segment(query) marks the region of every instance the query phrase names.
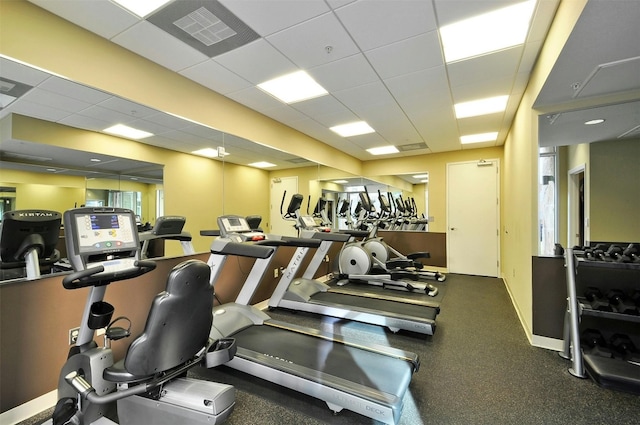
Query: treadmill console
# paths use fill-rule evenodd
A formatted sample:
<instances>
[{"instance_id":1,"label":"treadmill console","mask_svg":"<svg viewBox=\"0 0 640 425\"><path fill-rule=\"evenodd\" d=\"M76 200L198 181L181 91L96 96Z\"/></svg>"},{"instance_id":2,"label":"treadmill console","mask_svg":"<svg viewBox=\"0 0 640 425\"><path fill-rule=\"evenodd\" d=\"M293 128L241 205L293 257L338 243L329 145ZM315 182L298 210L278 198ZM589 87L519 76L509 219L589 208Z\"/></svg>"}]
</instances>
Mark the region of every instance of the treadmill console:
<instances>
[{"instance_id":1,"label":"treadmill console","mask_svg":"<svg viewBox=\"0 0 640 425\"><path fill-rule=\"evenodd\" d=\"M139 242L135 216L131 210L119 208L77 208L64 212L64 218L68 259L76 272L100 266L104 267L104 274L117 273L135 268L135 264L139 259Z\"/></svg>"},{"instance_id":2,"label":"treadmill console","mask_svg":"<svg viewBox=\"0 0 640 425\"><path fill-rule=\"evenodd\" d=\"M306 230L312 230L322 232L329 232L332 230L328 227L324 226L319 226L313 217L308 215L300 215L298 218L299 224L301 229Z\"/></svg>"},{"instance_id":3,"label":"treadmill console","mask_svg":"<svg viewBox=\"0 0 640 425\"><path fill-rule=\"evenodd\" d=\"M266 239L265 234L251 229L245 217L232 215L220 216L217 220L220 231L220 237L230 239L235 242L259 241Z\"/></svg>"}]
</instances>

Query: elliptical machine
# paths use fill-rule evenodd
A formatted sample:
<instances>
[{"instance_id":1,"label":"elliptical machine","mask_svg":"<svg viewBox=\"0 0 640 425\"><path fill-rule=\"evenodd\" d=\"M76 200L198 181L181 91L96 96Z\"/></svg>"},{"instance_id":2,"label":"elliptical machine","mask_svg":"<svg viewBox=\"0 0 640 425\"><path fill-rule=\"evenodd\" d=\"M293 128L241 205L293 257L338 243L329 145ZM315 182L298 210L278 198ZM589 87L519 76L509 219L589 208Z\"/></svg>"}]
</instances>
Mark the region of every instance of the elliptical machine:
<instances>
[{"instance_id":1,"label":"elliptical machine","mask_svg":"<svg viewBox=\"0 0 640 425\"><path fill-rule=\"evenodd\" d=\"M104 301L105 290L111 283L140 276L155 269L154 261L140 261L140 246L133 211L117 208L77 208L64 213L67 253L74 272L62 279L65 289L90 288L75 346L71 348L60 375L58 387L59 400L49 423L56 425L114 424L131 425L189 423L207 425L221 423L231 414L235 404L235 392L233 386L212 382L195 380L184 377L189 369L200 364L209 368L228 362L235 354L235 341L231 339L211 340L209 334L213 319L213 291L210 282L210 268L202 261L188 260L174 267L167 279L166 290L157 295L152 304L143 333L131 343L123 360L114 363L110 342L129 336L130 330L115 326L123 317L111 321L114 310L112 305ZM95 330L105 328L105 346L99 347L94 341Z\"/></svg>"}]
</instances>

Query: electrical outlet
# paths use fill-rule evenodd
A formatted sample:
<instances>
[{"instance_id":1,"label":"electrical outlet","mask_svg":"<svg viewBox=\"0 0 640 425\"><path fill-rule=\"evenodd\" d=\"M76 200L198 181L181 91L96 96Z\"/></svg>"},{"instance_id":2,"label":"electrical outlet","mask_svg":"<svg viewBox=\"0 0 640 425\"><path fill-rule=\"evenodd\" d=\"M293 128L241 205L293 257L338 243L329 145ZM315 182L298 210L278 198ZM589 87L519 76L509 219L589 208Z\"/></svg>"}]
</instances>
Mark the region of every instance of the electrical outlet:
<instances>
[{"instance_id":1,"label":"electrical outlet","mask_svg":"<svg viewBox=\"0 0 640 425\"><path fill-rule=\"evenodd\" d=\"M77 341L79 334L80 327L76 327L69 330L69 345L74 345Z\"/></svg>"},{"instance_id":2,"label":"electrical outlet","mask_svg":"<svg viewBox=\"0 0 640 425\"><path fill-rule=\"evenodd\" d=\"M329 256L330 255L325 255L324 262L328 262L327 263L330 261Z\"/></svg>"},{"instance_id":3,"label":"electrical outlet","mask_svg":"<svg viewBox=\"0 0 640 425\"><path fill-rule=\"evenodd\" d=\"M279 275L279 270L278 268L274 268L274 278L277 278Z\"/></svg>"}]
</instances>

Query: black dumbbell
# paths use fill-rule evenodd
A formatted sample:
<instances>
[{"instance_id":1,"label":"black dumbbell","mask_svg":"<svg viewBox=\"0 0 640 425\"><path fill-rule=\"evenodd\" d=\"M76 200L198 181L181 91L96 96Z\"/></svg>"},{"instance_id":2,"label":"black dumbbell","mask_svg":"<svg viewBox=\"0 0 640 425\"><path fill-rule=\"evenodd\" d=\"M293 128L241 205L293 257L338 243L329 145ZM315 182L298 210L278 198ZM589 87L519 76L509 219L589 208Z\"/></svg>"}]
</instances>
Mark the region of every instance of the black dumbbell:
<instances>
[{"instance_id":1,"label":"black dumbbell","mask_svg":"<svg viewBox=\"0 0 640 425\"><path fill-rule=\"evenodd\" d=\"M590 354L611 358L613 354L610 348L608 347L605 339L601 332L595 329L585 329L581 335L581 344L584 350L588 350Z\"/></svg>"},{"instance_id":2,"label":"black dumbbell","mask_svg":"<svg viewBox=\"0 0 640 425\"><path fill-rule=\"evenodd\" d=\"M639 315L640 313L637 308L635 304L631 299L627 298L626 294L622 291L618 289L613 289L608 293L607 297L611 305L614 306L616 311L623 314Z\"/></svg>"},{"instance_id":3,"label":"black dumbbell","mask_svg":"<svg viewBox=\"0 0 640 425\"><path fill-rule=\"evenodd\" d=\"M627 263L634 262L635 258L636 260L638 256L638 249L637 244L631 243L623 250L621 254L617 259L618 262L622 262Z\"/></svg>"},{"instance_id":4,"label":"black dumbbell","mask_svg":"<svg viewBox=\"0 0 640 425\"><path fill-rule=\"evenodd\" d=\"M607 311L612 312L613 308L610 303L610 301L604 298L599 288L595 287L588 287L585 292L585 297L589 302L593 310L603 311Z\"/></svg>"},{"instance_id":5,"label":"black dumbbell","mask_svg":"<svg viewBox=\"0 0 640 425\"><path fill-rule=\"evenodd\" d=\"M604 258L608 260L617 260L622 257L623 253L623 248L617 245L612 244L604 253Z\"/></svg>"},{"instance_id":6,"label":"black dumbbell","mask_svg":"<svg viewBox=\"0 0 640 425\"><path fill-rule=\"evenodd\" d=\"M638 352L633 342L628 335L624 334L616 333L611 337L609 346L620 356L624 358L634 356Z\"/></svg>"}]
</instances>

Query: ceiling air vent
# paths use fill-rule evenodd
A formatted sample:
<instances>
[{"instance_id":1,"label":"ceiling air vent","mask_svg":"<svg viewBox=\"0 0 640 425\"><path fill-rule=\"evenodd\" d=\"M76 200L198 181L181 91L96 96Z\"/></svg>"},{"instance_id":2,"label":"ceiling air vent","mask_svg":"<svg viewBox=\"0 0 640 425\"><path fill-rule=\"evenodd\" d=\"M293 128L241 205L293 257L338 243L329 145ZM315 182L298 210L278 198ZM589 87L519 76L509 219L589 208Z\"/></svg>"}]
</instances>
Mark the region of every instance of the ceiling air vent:
<instances>
[{"instance_id":1,"label":"ceiling air vent","mask_svg":"<svg viewBox=\"0 0 640 425\"><path fill-rule=\"evenodd\" d=\"M7 107L11 103L29 91L33 87L19 82L0 77L0 109Z\"/></svg>"},{"instance_id":2,"label":"ceiling air vent","mask_svg":"<svg viewBox=\"0 0 640 425\"><path fill-rule=\"evenodd\" d=\"M172 3L149 16L146 20L211 58L212 57L225 53L259 38L259 35L217 1L178 1Z\"/></svg>"},{"instance_id":3,"label":"ceiling air vent","mask_svg":"<svg viewBox=\"0 0 640 425\"><path fill-rule=\"evenodd\" d=\"M427 149L429 147L424 143L412 143L414 144L409 144L397 146L398 150L402 151L402 152L406 151L410 151L423 149Z\"/></svg>"},{"instance_id":4,"label":"ceiling air vent","mask_svg":"<svg viewBox=\"0 0 640 425\"><path fill-rule=\"evenodd\" d=\"M298 164L310 162L310 161L304 158L296 157L297 158L287 159L288 163L289 162L296 164Z\"/></svg>"}]
</instances>

